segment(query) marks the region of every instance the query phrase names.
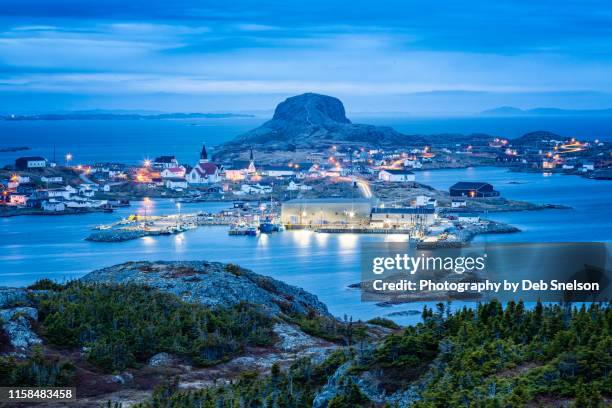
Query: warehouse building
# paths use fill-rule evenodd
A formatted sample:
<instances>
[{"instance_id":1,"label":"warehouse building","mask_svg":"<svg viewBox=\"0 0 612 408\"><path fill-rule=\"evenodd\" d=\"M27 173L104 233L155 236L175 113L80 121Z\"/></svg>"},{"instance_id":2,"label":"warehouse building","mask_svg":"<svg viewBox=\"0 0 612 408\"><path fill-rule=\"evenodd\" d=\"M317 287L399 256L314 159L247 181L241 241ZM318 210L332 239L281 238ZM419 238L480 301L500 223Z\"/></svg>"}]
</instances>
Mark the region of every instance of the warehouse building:
<instances>
[{"instance_id":1,"label":"warehouse building","mask_svg":"<svg viewBox=\"0 0 612 408\"><path fill-rule=\"evenodd\" d=\"M285 225L311 227L325 225L344 225L365 226L369 225L372 208L372 201L365 199L323 198L325 199L299 199L283 202L281 210L281 222Z\"/></svg>"}]
</instances>

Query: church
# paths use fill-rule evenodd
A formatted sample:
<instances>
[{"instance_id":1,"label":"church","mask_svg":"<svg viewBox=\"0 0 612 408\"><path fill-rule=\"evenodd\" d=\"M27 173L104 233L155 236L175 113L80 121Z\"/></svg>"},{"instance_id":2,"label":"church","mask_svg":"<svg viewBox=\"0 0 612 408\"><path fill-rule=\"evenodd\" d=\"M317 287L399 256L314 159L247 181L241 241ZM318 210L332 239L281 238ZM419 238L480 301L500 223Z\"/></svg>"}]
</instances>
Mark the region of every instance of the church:
<instances>
[{"instance_id":1,"label":"church","mask_svg":"<svg viewBox=\"0 0 612 408\"><path fill-rule=\"evenodd\" d=\"M199 185L216 183L220 181L220 169L216 164L209 162L205 145L203 145L198 164L192 169L191 169L187 175L187 182L191 185Z\"/></svg>"}]
</instances>

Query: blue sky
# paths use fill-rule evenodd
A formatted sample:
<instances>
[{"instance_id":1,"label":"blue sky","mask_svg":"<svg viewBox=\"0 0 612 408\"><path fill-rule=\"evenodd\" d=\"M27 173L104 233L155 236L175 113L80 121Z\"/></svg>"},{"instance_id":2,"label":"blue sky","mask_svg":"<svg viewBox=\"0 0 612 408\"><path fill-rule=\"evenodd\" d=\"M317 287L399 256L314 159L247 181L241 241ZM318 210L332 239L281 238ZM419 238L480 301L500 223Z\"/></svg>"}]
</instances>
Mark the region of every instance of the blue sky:
<instances>
[{"instance_id":1,"label":"blue sky","mask_svg":"<svg viewBox=\"0 0 612 408\"><path fill-rule=\"evenodd\" d=\"M469 113L497 106L587 108L612 107L612 4L608 1L424 1L275 1L144 1L0 0L0 112L32 112L102 108L171 111L263 111L272 109L277 102L290 95L311 91L341 97L350 112L405 112L415 114Z\"/></svg>"}]
</instances>

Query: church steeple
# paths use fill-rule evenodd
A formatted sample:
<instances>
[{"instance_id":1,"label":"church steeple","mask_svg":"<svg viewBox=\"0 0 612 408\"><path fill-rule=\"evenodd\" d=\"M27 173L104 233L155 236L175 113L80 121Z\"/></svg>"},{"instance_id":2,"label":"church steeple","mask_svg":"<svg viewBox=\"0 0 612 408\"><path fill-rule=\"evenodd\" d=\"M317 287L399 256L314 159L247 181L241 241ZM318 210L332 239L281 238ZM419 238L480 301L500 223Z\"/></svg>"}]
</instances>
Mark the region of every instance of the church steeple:
<instances>
[{"instance_id":1,"label":"church steeple","mask_svg":"<svg viewBox=\"0 0 612 408\"><path fill-rule=\"evenodd\" d=\"M207 162L208 160L208 158L206 148L204 144L203 144L200 156L200 162Z\"/></svg>"},{"instance_id":2,"label":"church steeple","mask_svg":"<svg viewBox=\"0 0 612 408\"><path fill-rule=\"evenodd\" d=\"M252 174L256 173L256 168L255 166L253 153L253 149L251 147L250 152L249 161L249 165L247 171L248 174Z\"/></svg>"}]
</instances>

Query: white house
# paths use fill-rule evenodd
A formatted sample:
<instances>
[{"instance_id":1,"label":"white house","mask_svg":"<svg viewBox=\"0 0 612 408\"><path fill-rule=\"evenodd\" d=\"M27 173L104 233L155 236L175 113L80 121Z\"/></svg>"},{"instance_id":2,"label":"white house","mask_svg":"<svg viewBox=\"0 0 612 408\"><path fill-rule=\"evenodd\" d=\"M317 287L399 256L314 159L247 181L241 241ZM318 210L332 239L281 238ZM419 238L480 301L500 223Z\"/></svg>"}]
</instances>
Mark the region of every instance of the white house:
<instances>
[{"instance_id":1,"label":"white house","mask_svg":"<svg viewBox=\"0 0 612 408\"><path fill-rule=\"evenodd\" d=\"M209 162L205 146L203 145L198 164L187 174L187 182L190 184L195 185L210 184L220 182L220 172L219 168L216 164Z\"/></svg>"},{"instance_id":2,"label":"white house","mask_svg":"<svg viewBox=\"0 0 612 408\"><path fill-rule=\"evenodd\" d=\"M284 166L276 166L271 165L262 167L260 170L262 174L271 177L292 177L296 175L294 167Z\"/></svg>"},{"instance_id":3,"label":"white house","mask_svg":"<svg viewBox=\"0 0 612 408\"><path fill-rule=\"evenodd\" d=\"M312 186L307 185L303 184L299 184L294 182L295 181L290 181L290 182L287 188L288 191L307 191L312 189Z\"/></svg>"},{"instance_id":4,"label":"white house","mask_svg":"<svg viewBox=\"0 0 612 408\"><path fill-rule=\"evenodd\" d=\"M181 190L188 187L187 179L183 178L169 178L164 180L164 184L166 188L171 189L177 190Z\"/></svg>"},{"instance_id":5,"label":"white house","mask_svg":"<svg viewBox=\"0 0 612 408\"><path fill-rule=\"evenodd\" d=\"M42 176L41 179L42 182L47 183L62 183L63 181L63 177L61 176Z\"/></svg>"},{"instance_id":6,"label":"white house","mask_svg":"<svg viewBox=\"0 0 612 408\"><path fill-rule=\"evenodd\" d=\"M42 209L45 211L54 212L65 211L66 207L64 203L59 201L51 200L49 201L43 201L42 204Z\"/></svg>"},{"instance_id":7,"label":"white house","mask_svg":"<svg viewBox=\"0 0 612 408\"><path fill-rule=\"evenodd\" d=\"M165 168L161 171L161 175L162 179L173 178L180 178L185 177L186 170L184 166L179 166L177 167L171 167Z\"/></svg>"},{"instance_id":8,"label":"white house","mask_svg":"<svg viewBox=\"0 0 612 408\"><path fill-rule=\"evenodd\" d=\"M420 195L416 197L415 202L415 206L418 207L424 207L431 206L435 207L437 204L437 200L431 197L423 195Z\"/></svg>"},{"instance_id":9,"label":"white house","mask_svg":"<svg viewBox=\"0 0 612 408\"><path fill-rule=\"evenodd\" d=\"M479 215L475 213L457 213L457 219L462 222L477 223L480 219Z\"/></svg>"},{"instance_id":10,"label":"white house","mask_svg":"<svg viewBox=\"0 0 612 408\"><path fill-rule=\"evenodd\" d=\"M408 170L394 169L384 169L379 172L378 179L387 182L410 182L415 180L415 176L413 172Z\"/></svg>"},{"instance_id":11,"label":"white house","mask_svg":"<svg viewBox=\"0 0 612 408\"><path fill-rule=\"evenodd\" d=\"M418 169L418 168L422 168L422 163L416 159L406 159L404 162L404 167Z\"/></svg>"},{"instance_id":12,"label":"white house","mask_svg":"<svg viewBox=\"0 0 612 408\"><path fill-rule=\"evenodd\" d=\"M247 184L243 184L240 191L245 194L253 195L257 195L268 194L272 192L272 187L268 186L263 186L259 184L251 185Z\"/></svg>"},{"instance_id":13,"label":"white house","mask_svg":"<svg viewBox=\"0 0 612 408\"><path fill-rule=\"evenodd\" d=\"M574 165L567 164L563 164L561 169L568 170L574 169Z\"/></svg>"},{"instance_id":14,"label":"white house","mask_svg":"<svg viewBox=\"0 0 612 408\"><path fill-rule=\"evenodd\" d=\"M462 199L453 199L451 202L451 208L460 208L468 206L466 200Z\"/></svg>"},{"instance_id":15,"label":"white house","mask_svg":"<svg viewBox=\"0 0 612 408\"><path fill-rule=\"evenodd\" d=\"M47 190L47 196L50 198L61 198L68 199L70 195L77 191L72 192L70 191L65 188L58 188L56 189L51 189Z\"/></svg>"},{"instance_id":16,"label":"white house","mask_svg":"<svg viewBox=\"0 0 612 408\"><path fill-rule=\"evenodd\" d=\"M17 177L17 181L20 183L29 183L31 181L29 176L24 176L18 175Z\"/></svg>"},{"instance_id":17,"label":"white house","mask_svg":"<svg viewBox=\"0 0 612 408\"><path fill-rule=\"evenodd\" d=\"M580 169L584 172L589 171L593 171L594 169L594 163L588 162L584 163L583 162L582 169Z\"/></svg>"}]
</instances>

